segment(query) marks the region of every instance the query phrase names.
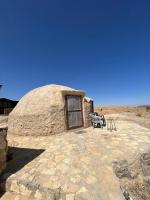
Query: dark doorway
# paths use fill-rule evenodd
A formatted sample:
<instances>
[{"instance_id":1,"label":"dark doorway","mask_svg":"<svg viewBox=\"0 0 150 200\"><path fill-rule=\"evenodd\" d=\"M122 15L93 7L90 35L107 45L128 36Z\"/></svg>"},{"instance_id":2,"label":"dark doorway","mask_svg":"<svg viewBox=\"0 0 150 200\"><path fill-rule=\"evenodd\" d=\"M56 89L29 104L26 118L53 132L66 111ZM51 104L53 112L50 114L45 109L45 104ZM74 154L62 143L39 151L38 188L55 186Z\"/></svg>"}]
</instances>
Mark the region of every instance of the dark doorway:
<instances>
[{"instance_id":1,"label":"dark doorway","mask_svg":"<svg viewBox=\"0 0 150 200\"><path fill-rule=\"evenodd\" d=\"M0 115L3 115L4 113L4 108L0 108Z\"/></svg>"},{"instance_id":2,"label":"dark doorway","mask_svg":"<svg viewBox=\"0 0 150 200\"><path fill-rule=\"evenodd\" d=\"M93 113L94 111L94 104L92 100L90 102L91 107L90 112Z\"/></svg>"},{"instance_id":3,"label":"dark doorway","mask_svg":"<svg viewBox=\"0 0 150 200\"><path fill-rule=\"evenodd\" d=\"M70 129L80 127L84 126L83 125L83 119L82 102L82 98L81 96L69 95L67 96L66 97L66 104L67 120L67 128Z\"/></svg>"}]
</instances>

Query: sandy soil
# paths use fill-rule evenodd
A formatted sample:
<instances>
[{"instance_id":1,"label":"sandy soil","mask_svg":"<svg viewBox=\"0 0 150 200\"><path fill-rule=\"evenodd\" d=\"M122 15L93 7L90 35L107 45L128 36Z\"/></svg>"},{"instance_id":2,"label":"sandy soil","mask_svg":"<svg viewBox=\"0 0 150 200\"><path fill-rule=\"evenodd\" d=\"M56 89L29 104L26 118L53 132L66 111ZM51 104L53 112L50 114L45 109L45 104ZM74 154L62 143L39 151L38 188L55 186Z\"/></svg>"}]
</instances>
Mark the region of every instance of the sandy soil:
<instances>
[{"instance_id":1,"label":"sandy soil","mask_svg":"<svg viewBox=\"0 0 150 200\"><path fill-rule=\"evenodd\" d=\"M131 121L136 122L136 123L141 125L142 126L150 129L150 109L146 109L145 107L129 107L121 106L118 106L114 107L99 107L95 108L95 111L99 113L100 114L105 114L103 115L112 114L119 114L118 117L118 118L122 117L121 118L127 121Z\"/></svg>"},{"instance_id":2,"label":"sandy soil","mask_svg":"<svg viewBox=\"0 0 150 200\"><path fill-rule=\"evenodd\" d=\"M137 107L121 106L114 106L110 107L97 107L96 106L95 111L105 115L106 114L124 113L125 112L129 113L133 113L137 116L142 117L140 116L145 117L150 117L150 106Z\"/></svg>"}]
</instances>

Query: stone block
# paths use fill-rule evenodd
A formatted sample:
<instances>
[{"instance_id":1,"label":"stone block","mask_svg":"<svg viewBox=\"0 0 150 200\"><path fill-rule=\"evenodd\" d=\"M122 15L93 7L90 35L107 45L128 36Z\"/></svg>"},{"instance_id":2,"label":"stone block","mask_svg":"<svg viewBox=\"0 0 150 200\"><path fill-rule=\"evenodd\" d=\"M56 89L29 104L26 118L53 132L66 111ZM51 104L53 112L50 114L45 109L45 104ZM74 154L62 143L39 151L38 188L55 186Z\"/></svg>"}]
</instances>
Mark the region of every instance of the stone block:
<instances>
[{"instance_id":1,"label":"stone block","mask_svg":"<svg viewBox=\"0 0 150 200\"><path fill-rule=\"evenodd\" d=\"M7 158L6 159L7 155L7 138L6 140L7 133L7 129L5 128L0 128L0 175L2 172L6 167L6 160Z\"/></svg>"}]
</instances>

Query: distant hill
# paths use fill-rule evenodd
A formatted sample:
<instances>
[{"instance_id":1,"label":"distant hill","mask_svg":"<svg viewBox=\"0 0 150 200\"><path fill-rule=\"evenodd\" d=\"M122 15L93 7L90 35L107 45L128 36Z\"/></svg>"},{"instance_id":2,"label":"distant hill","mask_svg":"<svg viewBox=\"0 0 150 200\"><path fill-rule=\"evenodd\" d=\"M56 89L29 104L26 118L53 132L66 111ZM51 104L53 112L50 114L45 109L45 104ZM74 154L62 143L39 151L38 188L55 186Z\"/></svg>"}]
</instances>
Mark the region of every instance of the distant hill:
<instances>
[{"instance_id":1,"label":"distant hill","mask_svg":"<svg viewBox=\"0 0 150 200\"><path fill-rule=\"evenodd\" d=\"M143 107L144 108L149 108L150 110L150 105L139 105L141 106L136 106L141 108Z\"/></svg>"},{"instance_id":2,"label":"distant hill","mask_svg":"<svg viewBox=\"0 0 150 200\"><path fill-rule=\"evenodd\" d=\"M117 106L101 107L99 106L95 108L95 112L98 112L100 114L110 114L121 113L126 112L135 113L137 116L150 117L150 105L141 105L139 106L134 107L126 106Z\"/></svg>"}]
</instances>

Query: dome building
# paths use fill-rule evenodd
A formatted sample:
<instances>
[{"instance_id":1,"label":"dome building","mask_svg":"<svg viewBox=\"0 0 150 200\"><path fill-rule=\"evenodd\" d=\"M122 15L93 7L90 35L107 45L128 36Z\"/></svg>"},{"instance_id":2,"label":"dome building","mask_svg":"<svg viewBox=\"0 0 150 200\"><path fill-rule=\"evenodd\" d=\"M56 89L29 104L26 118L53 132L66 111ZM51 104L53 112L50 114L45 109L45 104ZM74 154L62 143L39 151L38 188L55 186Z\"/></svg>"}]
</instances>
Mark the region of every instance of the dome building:
<instances>
[{"instance_id":1,"label":"dome building","mask_svg":"<svg viewBox=\"0 0 150 200\"><path fill-rule=\"evenodd\" d=\"M9 115L8 126L8 134L29 135L50 135L59 133L70 129L82 127L89 127L91 124L89 117L89 113L93 111L93 101L89 98L85 97L85 93L82 91L73 89L65 86L57 85L50 85L44 86L33 90L28 93L23 97L21 99L17 105Z\"/></svg>"}]
</instances>

